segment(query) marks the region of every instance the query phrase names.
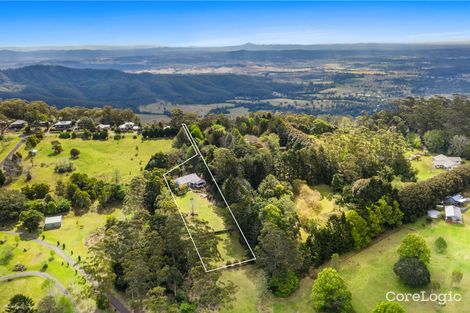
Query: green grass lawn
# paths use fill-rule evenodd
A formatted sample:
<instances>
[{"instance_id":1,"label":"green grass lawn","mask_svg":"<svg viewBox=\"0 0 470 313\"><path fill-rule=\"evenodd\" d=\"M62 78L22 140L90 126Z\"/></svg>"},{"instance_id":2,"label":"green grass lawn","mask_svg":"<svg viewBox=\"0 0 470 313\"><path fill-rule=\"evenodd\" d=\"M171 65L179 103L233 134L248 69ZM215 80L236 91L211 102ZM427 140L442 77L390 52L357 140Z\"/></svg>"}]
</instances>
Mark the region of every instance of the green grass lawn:
<instances>
[{"instance_id":1,"label":"green grass lawn","mask_svg":"<svg viewBox=\"0 0 470 313\"><path fill-rule=\"evenodd\" d=\"M200 192L189 191L183 196L177 197L177 202L179 207L184 214L188 224L191 224L192 219L196 218L203 221L208 222L209 226L215 231L221 231L225 230L229 227L234 229L232 232L216 234L216 236L219 240L218 245L218 250L221 256L221 260L214 262L209 265L210 268L218 267L226 264L227 262L234 263L251 258L248 246L240 243L238 229L234 224L227 225L232 218L226 214L228 211L223 213L223 208L218 207L202 196ZM194 210L197 215L194 217L189 216L193 204L194 206ZM198 243L196 239L196 246Z\"/></svg>"},{"instance_id":2,"label":"green grass lawn","mask_svg":"<svg viewBox=\"0 0 470 313\"><path fill-rule=\"evenodd\" d=\"M13 267L18 263L25 265L27 267L27 271L41 271L44 264L49 265L45 271L62 283L66 288L72 285L80 283L82 277L75 275L75 271L71 266L67 267L63 259L59 256L55 254L51 254L50 250L31 240L21 240L18 235L6 234L1 233L0 238L7 241L4 244L0 245L0 276L7 275L13 273ZM9 255L8 251L11 251L11 257L6 257ZM0 294L2 293L0 289Z\"/></svg>"},{"instance_id":3,"label":"green grass lawn","mask_svg":"<svg viewBox=\"0 0 470 313\"><path fill-rule=\"evenodd\" d=\"M0 282L0 311L3 312L8 304L10 298L17 294L22 294L29 297L33 299L36 306L43 297L49 295L62 297L60 293L55 286L55 284L43 278L39 277L23 277L25 278L20 278L10 281Z\"/></svg>"},{"instance_id":4,"label":"green grass lawn","mask_svg":"<svg viewBox=\"0 0 470 313\"><path fill-rule=\"evenodd\" d=\"M232 269L224 270L222 274L222 280L230 280L238 287L232 307L223 309L222 313L266 312L283 313L293 313L314 312L310 300L310 296L311 288L313 283L312 279L308 278L303 279L300 283L300 288L294 294L287 298L276 298L267 290L264 272L255 265L246 265L241 267Z\"/></svg>"},{"instance_id":5,"label":"green grass lawn","mask_svg":"<svg viewBox=\"0 0 470 313\"><path fill-rule=\"evenodd\" d=\"M0 142L0 161L3 161L7 156L16 144L20 141L20 137L18 136L13 136L7 135L9 136L4 136L4 137Z\"/></svg>"},{"instance_id":6,"label":"green grass lawn","mask_svg":"<svg viewBox=\"0 0 470 313\"><path fill-rule=\"evenodd\" d=\"M216 264L213 265L220 266L225 264L226 262L237 263L241 261L247 260L253 258L249 251L248 245L239 243L239 234L236 230L234 231L220 234L216 235L220 240L218 244L218 250L221 254L222 260Z\"/></svg>"},{"instance_id":7,"label":"green grass lawn","mask_svg":"<svg viewBox=\"0 0 470 313\"><path fill-rule=\"evenodd\" d=\"M99 214L95 212L90 212L84 215L78 216L73 213L71 213L63 218L61 227L57 229L49 230L42 233L45 237L45 241L46 241L56 246L57 241L66 245L66 252L70 255L72 250L74 252L73 256L77 258L79 254L82 258L88 255L88 246L93 243L93 238L89 237L98 230L97 229L105 225L106 220L108 216L114 216L118 218L122 217L122 210L116 209L112 214Z\"/></svg>"},{"instance_id":8,"label":"green grass lawn","mask_svg":"<svg viewBox=\"0 0 470 313\"><path fill-rule=\"evenodd\" d=\"M462 293L463 302L449 303L444 307L430 302L411 302L401 303L407 312L419 313L446 312L470 312L470 279L469 275L470 271L470 226L451 225L441 221L425 227L419 222L411 226L421 235L425 238L432 251L431 260L429 267L432 281L438 281L441 285L439 292L445 293L451 291ZM377 302L385 300L385 295L388 291L401 292L418 292L422 289L415 289L407 287L400 282L392 271L392 267L398 259L397 250L403 237L412 230L403 227L399 231L370 247L342 262L340 272L348 285L353 295L353 305L358 312L370 312L375 306ZM459 289L450 288L450 274L455 269L459 269L465 274ZM434 249L434 241L439 236L444 237L449 245L445 254L438 254ZM467 212L466 217L470 221L470 216Z\"/></svg>"},{"instance_id":9,"label":"green grass lawn","mask_svg":"<svg viewBox=\"0 0 470 313\"><path fill-rule=\"evenodd\" d=\"M432 155L422 155L419 159L411 161L411 165L413 169L417 170L417 177L418 181L425 180L435 176L446 171L442 169L435 169L432 160ZM405 157L409 157L415 154L424 154L424 152L420 150L410 150L405 153Z\"/></svg>"},{"instance_id":10,"label":"green grass lawn","mask_svg":"<svg viewBox=\"0 0 470 313\"><path fill-rule=\"evenodd\" d=\"M397 250L402 240L406 234L415 231L424 237L432 251L431 260L429 267L432 281L438 281L441 285L439 292L445 293L450 291L462 293L462 302L449 303L445 306L440 306L434 303L418 303L408 302L402 304L408 313L443 313L470 312L470 247L470 225L456 225L448 224L442 221L423 227L421 221L414 224L402 226L399 230L385 235L372 245L366 249L344 255L341 259L340 272L353 296L353 305L357 313L363 313L371 312L378 302L386 300L385 296L388 291L401 292L416 292L422 290L407 287L400 282L392 271L393 265L398 259ZM234 269L223 272L222 277L235 283L239 288L232 308L223 310L224 313L263 312L293 313L314 312L310 299L313 280L307 277L302 280L299 288L294 294L287 298L276 298L265 291L266 287L262 271L253 265L247 265L239 269ZM463 272L464 276L459 288L450 288L450 274L455 269L459 269ZM434 242L438 236L444 237L449 245L445 254L438 254L434 249ZM465 220L470 222L470 212L464 214Z\"/></svg>"},{"instance_id":11,"label":"green grass lawn","mask_svg":"<svg viewBox=\"0 0 470 313\"><path fill-rule=\"evenodd\" d=\"M219 231L227 229L224 221L222 208L217 207L199 193L197 192L189 191L183 196L177 197L177 201L178 205L182 212L186 214L185 218L190 224L192 217L188 216L191 211L192 206L194 205L194 209L197 219L208 222L210 227L215 231Z\"/></svg>"},{"instance_id":12,"label":"green grass lawn","mask_svg":"<svg viewBox=\"0 0 470 313\"><path fill-rule=\"evenodd\" d=\"M126 135L125 138L118 141L111 138L105 141L95 140L69 139L59 139L56 135L50 134L45 137L37 146L38 153L33 159L26 159L27 153L24 146L19 150L25 158L23 164L25 171L31 169L32 178L31 183L45 182L54 185L54 181L67 178L66 174L58 174L54 173L55 165L61 162L72 162L76 168L75 172L87 173L90 176L106 180L110 180L118 177L121 182L129 182L131 178L139 174L153 154L161 151L163 152L171 150L171 139L166 139L142 141L140 135L136 140L130 135ZM61 142L64 151L58 155L53 154L51 142L58 139ZM23 175L13 183L12 187L20 188L25 185L25 178ZM76 160L70 160L70 151L73 147L80 151L80 157Z\"/></svg>"}]
</instances>

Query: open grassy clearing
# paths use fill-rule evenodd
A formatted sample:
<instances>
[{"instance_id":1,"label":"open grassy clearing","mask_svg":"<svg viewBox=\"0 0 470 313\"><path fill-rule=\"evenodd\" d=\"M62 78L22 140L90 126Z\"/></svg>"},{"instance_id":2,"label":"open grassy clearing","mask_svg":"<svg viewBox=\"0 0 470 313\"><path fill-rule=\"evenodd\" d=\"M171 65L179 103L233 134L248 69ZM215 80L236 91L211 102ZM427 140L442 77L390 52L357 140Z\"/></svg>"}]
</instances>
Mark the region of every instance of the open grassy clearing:
<instances>
[{"instance_id":1,"label":"open grassy clearing","mask_svg":"<svg viewBox=\"0 0 470 313\"><path fill-rule=\"evenodd\" d=\"M333 193L330 186L322 184L311 187L303 183L300 187L300 191L295 200L297 211L301 220L306 221L311 219L315 219L320 222L326 222L329 216L334 212L340 210L336 203ZM302 239L306 239L307 234L302 229L301 232Z\"/></svg>"},{"instance_id":2,"label":"open grassy clearing","mask_svg":"<svg viewBox=\"0 0 470 313\"><path fill-rule=\"evenodd\" d=\"M418 181L425 180L435 176L446 171L443 169L436 169L433 164L432 159L432 155L424 155L424 151L415 149L414 150L410 150L405 153L405 157L409 157L415 154L421 154L422 156L417 159L410 161L412 168L417 171L417 177Z\"/></svg>"},{"instance_id":3,"label":"open grassy clearing","mask_svg":"<svg viewBox=\"0 0 470 313\"><path fill-rule=\"evenodd\" d=\"M196 218L200 220L208 222L209 226L215 231L221 231L226 229L225 222L223 216L222 208L218 207L211 203L208 199L204 198L202 193L192 191L188 191L185 195L177 198L177 202L179 207L185 215L186 220L190 223L192 218ZM193 206L194 208L194 212L196 216L194 217L189 216L191 212Z\"/></svg>"},{"instance_id":4,"label":"open grassy clearing","mask_svg":"<svg viewBox=\"0 0 470 313\"><path fill-rule=\"evenodd\" d=\"M73 256L78 256L79 254L82 258L88 255L88 248L93 242L92 234L96 232L99 228L104 226L108 217L113 216L117 218L121 218L123 213L119 208L110 214L101 214L94 212L90 212L80 216L70 213L62 219L62 226L58 229L49 230L42 233L45 237L45 241L56 246L57 241L66 245L66 252L70 255L72 250L74 252Z\"/></svg>"},{"instance_id":5,"label":"open grassy clearing","mask_svg":"<svg viewBox=\"0 0 470 313\"><path fill-rule=\"evenodd\" d=\"M126 135L124 139L119 140L115 140L111 138L105 141L95 140L69 139L60 139L55 135L50 135L46 136L37 146L38 153L33 159L25 159L28 154L23 147L19 150L25 158L23 165L26 173L27 169L31 169L32 179L30 183L37 183L44 182L53 185L57 180L66 178L67 174L57 174L53 172L56 165L62 162L72 162L76 168L75 172L87 173L90 176L106 180L117 179L123 182L128 182L133 177L139 174L145 166L152 155L157 152L161 151L165 152L171 150L171 140L167 139L142 141L140 135L137 139L133 139L132 135ZM60 141L64 151L58 155L54 155L51 143L54 139ZM12 187L20 188L26 184L24 175L13 182ZM70 151L73 147L80 151L80 157L76 160L70 160Z\"/></svg>"},{"instance_id":6,"label":"open grassy clearing","mask_svg":"<svg viewBox=\"0 0 470 313\"><path fill-rule=\"evenodd\" d=\"M248 248L245 244L241 244L239 241L240 236L237 230L226 233L218 234L217 236L220 240L218 244L218 251L220 252L222 260L218 265L222 265L227 262L236 263L252 258Z\"/></svg>"},{"instance_id":7,"label":"open grassy clearing","mask_svg":"<svg viewBox=\"0 0 470 313\"><path fill-rule=\"evenodd\" d=\"M412 168L416 170L417 170L417 177L418 181L425 180L435 176L441 173L445 172L445 170L443 169L435 169L432 160L432 156L422 156L419 160L415 160L411 161Z\"/></svg>"},{"instance_id":8,"label":"open grassy clearing","mask_svg":"<svg viewBox=\"0 0 470 313\"><path fill-rule=\"evenodd\" d=\"M22 294L31 298L32 298L36 306L43 297L50 295L53 296L60 297L60 301L64 301L69 302L69 300L62 296L53 283L50 281L40 277L23 277L25 278L20 278L9 281L0 282L0 309L2 313L8 304L10 298L17 294ZM71 310L63 313L74 312L72 308Z\"/></svg>"},{"instance_id":9,"label":"open grassy clearing","mask_svg":"<svg viewBox=\"0 0 470 313\"><path fill-rule=\"evenodd\" d=\"M47 263L47 268L45 271L62 283L67 288L73 285L79 285L82 280L80 276L75 274L75 270L71 266L67 266L66 262L60 257L47 248L31 240L23 240L17 235L0 233L0 238L6 242L0 246L0 276L7 275L13 273L13 267L18 263L22 264L27 267L27 271L44 271L43 265ZM2 294L1 289L0 294Z\"/></svg>"},{"instance_id":10,"label":"open grassy clearing","mask_svg":"<svg viewBox=\"0 0 470 313\"><path fill-rule=\"evenodd\" d=\"M5 135L1 141L0 139L0 162L4 160L16 144L20 141L20 137L19 136L15 136Z\"/></svg>"},{"instance_id":11,"label":"open grassy clearing","mask_svg":"<svg viewBox=\"0 0 470 313\"><path fill-rule=\"evenodd\" d=\"M309 278L303 279L300 283L300 288L294 294L287 298L276 298L270 292L266 290L266 280L263 271L254 265L246 265L242 267L225 270L222 274L222 280L230 280L238 287L232 307L224 309L220 312L227 313L266 312L281 313L295 313L314 312L310 300L310 294L313 280Z\"/></svg>"},{"instance_id":12,"label":"open grassy clearing","mask_svg":"<svg viewBox=\"0 0 470 313\"><path fill-rule=\"evenodd\" d=\"M470 262L470 226L453 225L440 221L424 227L420 221L410 226L425 238L432 251L430 264L431 280L438 281L441 285L439 292L446 293L450 291L462 293L463 302L450 302L443 306L430 302L408 302L402 304L406 311L415 313L448 312L470 312L470 291L468 287L470 283ZM377 302L385 300L385 295L388 291L401 292L418 292L422 289L415 289L407 287L400 282L392 271L392 267L398 259L397 250L403 237L412 230L405 226L397 232L392 234L376 244L341 262L341 273L353 295L353 305L358 312L368 312L373 309ZM450 287L451 272L456 269L460 269L465 274L458 290ZM440 236L444 237L449 245L445 254L438 254L434 248L434 241ZM466 220L470 220L470 216L467 212L465 216Z\"/></svg>"},{"instance_id":13,"label":"open grassy clearing","mask_svg":"<svg viewBox=\"0 0 470 313\"><path fill-rule=\"evenodd\" d=\"M422 289L408 288L400 282L392 271L393 265L398 259L397 250L402 240L407 233L415 231L424 237L432 251L430 264L431 280L438 281L441 285L439 292L445 293L450 291L462 293L462 302L450 302L443 306L428 302L408 302L402 304L406 312L419 313L439 313L470 312L470 288L470 275L470 224L465 226L448 224L442 221L423 227L423 220L416 223L403 226L396 231L386 234L367 248L358 252L353 252L342 256L339 270L353 296L353 305L357 313L370 312L378 302L386 300L385 296L388 291L401 292L418 292ZM274 312L283 313L314 312L310 299L311 290L314 280L308 277L302 280L299 289L291 296L284 299L275 297L265 292L266 284L261 270L252 265L248 265L238 269L227 270L223 274L223 278L232 280L239 288L233 308L222 311L229 313L254 312ZM455 269L459 269L463 272L464 276L459 288L450 288L450 274ZM449 245L445 254L438 254L434 248L434 241L440 236L444 237ZM466 222L470 221L470 214L467 210L464 216Z\"/></svg>"},{"instance_id":14,"label":"open grassy clearing","mask_svg":"<svg viewBox=\"0 0 470 313\"><path fill-rule=\"evenodd\" d=\"M208 223L209 226L216 232L221 232L216 234L216 236L219 240L218 245L218 251L221 257L220 261L212 263L210 267L216 267L228 264L226 262L234 263L252 258L251 257L247 246L239 242L239 236L238 229L232 224L228 225L229 221L232 217L227 217L226 212L223 212L223 209L211 203L208 199L204 197L202 192L189 191L183 196L177 197L178 206L183 213L188 224L190 224L194 218ZM190 216L192 209L193 206L196 216ZM232 229L231 231L225 232L223 231L228 229ZM196 239L196 246L198 243Z\"/></svg>"}]
</instances>

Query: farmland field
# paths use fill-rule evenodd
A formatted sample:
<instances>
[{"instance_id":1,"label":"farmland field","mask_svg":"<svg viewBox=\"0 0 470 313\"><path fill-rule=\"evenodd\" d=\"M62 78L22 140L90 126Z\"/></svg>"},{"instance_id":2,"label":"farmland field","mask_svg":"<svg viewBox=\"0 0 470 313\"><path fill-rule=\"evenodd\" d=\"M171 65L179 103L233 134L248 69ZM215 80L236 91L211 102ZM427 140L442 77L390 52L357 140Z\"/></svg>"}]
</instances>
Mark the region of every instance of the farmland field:
<instances>
[{"instance_id":1,"label":"farmland field","mask_svg":"<svg viewBox=\"0 0 470 313\"><path fill-rule=\"evenodd\" d=\"M36 305L45 295L59 296L60 294L53 283L43 278L39 277L23 277L25 278L20 278L10 281L4 282L0 282L0 289L1 293L0 302L0 310L3 312L8 303L10 298L17 294L23 294L33 299ZM68 301L64 296L62 301ZM72 311L68 311L63 313L74 312Z\"/></svg>"},{"instance_id":2,"label":"farmland field","mask_svg":"<svg viewBox=\"0 0 470 313\"><path fill-rule=\"evenodd\" d=\"M135 139L130 135L125 136L123 140L115 140L111 138L105 141L97 140L67 139L59 139L54 135L47 135L38 145L36 148L38 152L36 156L30 159L25 158L23 166L26 171L30 170L32 177L31 183L39 183L43 182L54 186L54 182L66 178L66 174L58 174L54 173L54 169L57 164L67 162L71 162L75 168L75 172L85 173L93 177L106 180L113 180L117 179L123 182L129 182L131 178L139 174L145 166L150 158L153 154L160 151L164 152L171 150L171 140L167 139L142 141L140 136ZM59 140L63 148L63 152L57 155L53 153L51 142L54 140ZM70 160L70 151L73 147L80 151L79 159L74 160ZM17 188L22 187L25 183L25 178L22 176L15 181L12 186ZM25 156L29 155L23 146L19 151Z\"/></svg>"},{"instance_id":3,"label":"farmland field","mask_svg":"<svg viewBox=\"0 0 470 313\"><path fill-rule=\"evenodd\" d=\"M469 302L464 300L470 298L470 292L468 288L470 284L470 277L466 274L470 273L470 266L468 262L470 255L470 226L453 225L440 221L423 227L421 221L410 226L425 238L432 252L430 265L431 281L438 281L441 286L439 292L446 293L450 291L462 293L463 302L449 302L444 306L440 306L435 303L409 302L402 304L406 311L416 313L449 312L470 312ZM353 294L353 305L358 312L367 312L373 309L376 303L385 300L385 295L388 291L401 292L413 292L421 290L407 287L400 282L392 271L393 264L398 260L397 250L401 241L406 234L413 231L404 225L398 232L392 234L376 244L343 261L340 272ZM451 288L450 283L451 272L456 269L462 270L464 276L459 288ZM448 243L447 252L438 255L434 248L434 242L441 235ZM469 219L470 215L466 213L464 218Z\"/></svg>"},{"instance_id":4,"label":"farmland field","mask_svg":"<svg viewBox=\"0 0 470 313\"><path fill-rule=\"evenodd\" d=\"M118 218L122 216L121 210L117 209L111 214L99 214L95 212L89 212L83 215L76 215L72 212L70 213L62 219L62 223L61 228L44 231L45 241L56 246L57 241L67 244L66 245L67 252L74 251L74 255L87 256L89 244L86 244L91 240L90 236L100 228L105 225L106 220L108 216L113 216Z\"/></svg>"},{"instance_id":5,"label":"farmland field","mask_svg":"<svg viewBox=\"0 0 470 313\"><path fill-rule=\"evenodd\" d=\"M0 162L4 160L16 144L20 141L20 137L18 136L6 136L1 140L0 141Z\"/></svg>"},{"instance_id":6,"label":"farmland field","mask_svg":"<svg viewBox=\"0 0 470 313\"><path fill-rule=\"evenodd\" d=\"M66 288L72 288L80 290L82 279L71 266L67 266L66 262L59 256L47 248L33 241L27 239L23 240L17 235L0 233L0 237L4 242L0 247L0 277L14 273L12 268L17 264L21 264L27 267L27 271L44 271L55 278ZM9 283L0 283L0 294L6 294L14 286L21 285L21 280L17 283L9 286ZM45 294L44 290L36 289L34 282L31 290L33 298Z\"/></svg>"}]
</instances>

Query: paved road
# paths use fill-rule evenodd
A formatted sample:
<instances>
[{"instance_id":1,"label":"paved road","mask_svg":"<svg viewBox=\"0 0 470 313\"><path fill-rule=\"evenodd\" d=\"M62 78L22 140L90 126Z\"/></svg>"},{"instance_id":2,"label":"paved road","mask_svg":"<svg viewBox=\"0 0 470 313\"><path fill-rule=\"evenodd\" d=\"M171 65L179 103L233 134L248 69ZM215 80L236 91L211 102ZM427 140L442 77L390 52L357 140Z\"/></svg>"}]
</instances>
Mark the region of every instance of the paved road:
<instances>
[{"instance_id":1,"label":"paved road","mask_svg":"<svg viewBox=\"0 0 470 313\"><path fill-rule=\"evenodd\" d=\"M30 271L26 272L19 272L4 276L0 276L0 282L3 281L7 281L19 278L35 276L44 278L53 281L60 292L64 295L76 306L74 301L66 289L60 282L50 275L48 273L35 271Z\"/></svg>"},{"instance_id":2,"label":"paved road","mask_svg":"<svg viewBox=\"0 0 470 313\"><path fill-rule=\"evenodd\" d=\"M49 249L55 251L59 255L71 265L76 268L78 272L96 287L98 283L92 279L92 277L87 274L81 267L79 263L74 260L73 258L68 255L59 247L53 245L49 243L39 239L30 239L33 241ZM110 293L107 293L107 296L111 304L118 312L123 313L132 313L120 300ZM3 233L20 235L22 234L17 232L11 231L0 231L0 233Z\"/></svg>"},{"instance_id":3,"label":"paved road","mask_svg":"<svg viewBox=\"0 0 470 313\"><path fill-rule=\"evenodd\" d=\"M12 157L14 153L18 152L17 151L25 141L29 135L21 135L21 138L19 142L17 143L6 157L4 160L0 160L0 168L2 168L5 161L7 159Z\"/></svg>"}]
</instances>

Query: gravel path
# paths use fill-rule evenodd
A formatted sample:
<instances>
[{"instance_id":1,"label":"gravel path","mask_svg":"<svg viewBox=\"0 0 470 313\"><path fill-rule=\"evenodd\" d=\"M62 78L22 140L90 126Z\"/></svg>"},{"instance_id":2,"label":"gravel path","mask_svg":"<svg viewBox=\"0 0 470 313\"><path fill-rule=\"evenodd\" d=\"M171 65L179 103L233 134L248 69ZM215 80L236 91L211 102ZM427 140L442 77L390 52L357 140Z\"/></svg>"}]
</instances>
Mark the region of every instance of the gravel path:
<instances>
[{"instance_id":1,"label":"gravel path","mask_svg":"<svg viewBox=\"0 0 470 313\"><path fill-rule=\"evenodd\" d=\"M54 251L71 265L76 268L78 272L96 287L98 283L92 279L81 267L79 263L74 260L73 258L68 255L59 247L53 245L49 243L39 239L30 239L33 241L49 249ZM111 304L118 312L123 313L132 313L120 300L110 293L108 291L107 296ZM11 231L0 231L0 233L4 233L18 235L22 234L17 232ZM47 274L41 272L34 272L38 273Z\"/></svg>"}]
</instances>

